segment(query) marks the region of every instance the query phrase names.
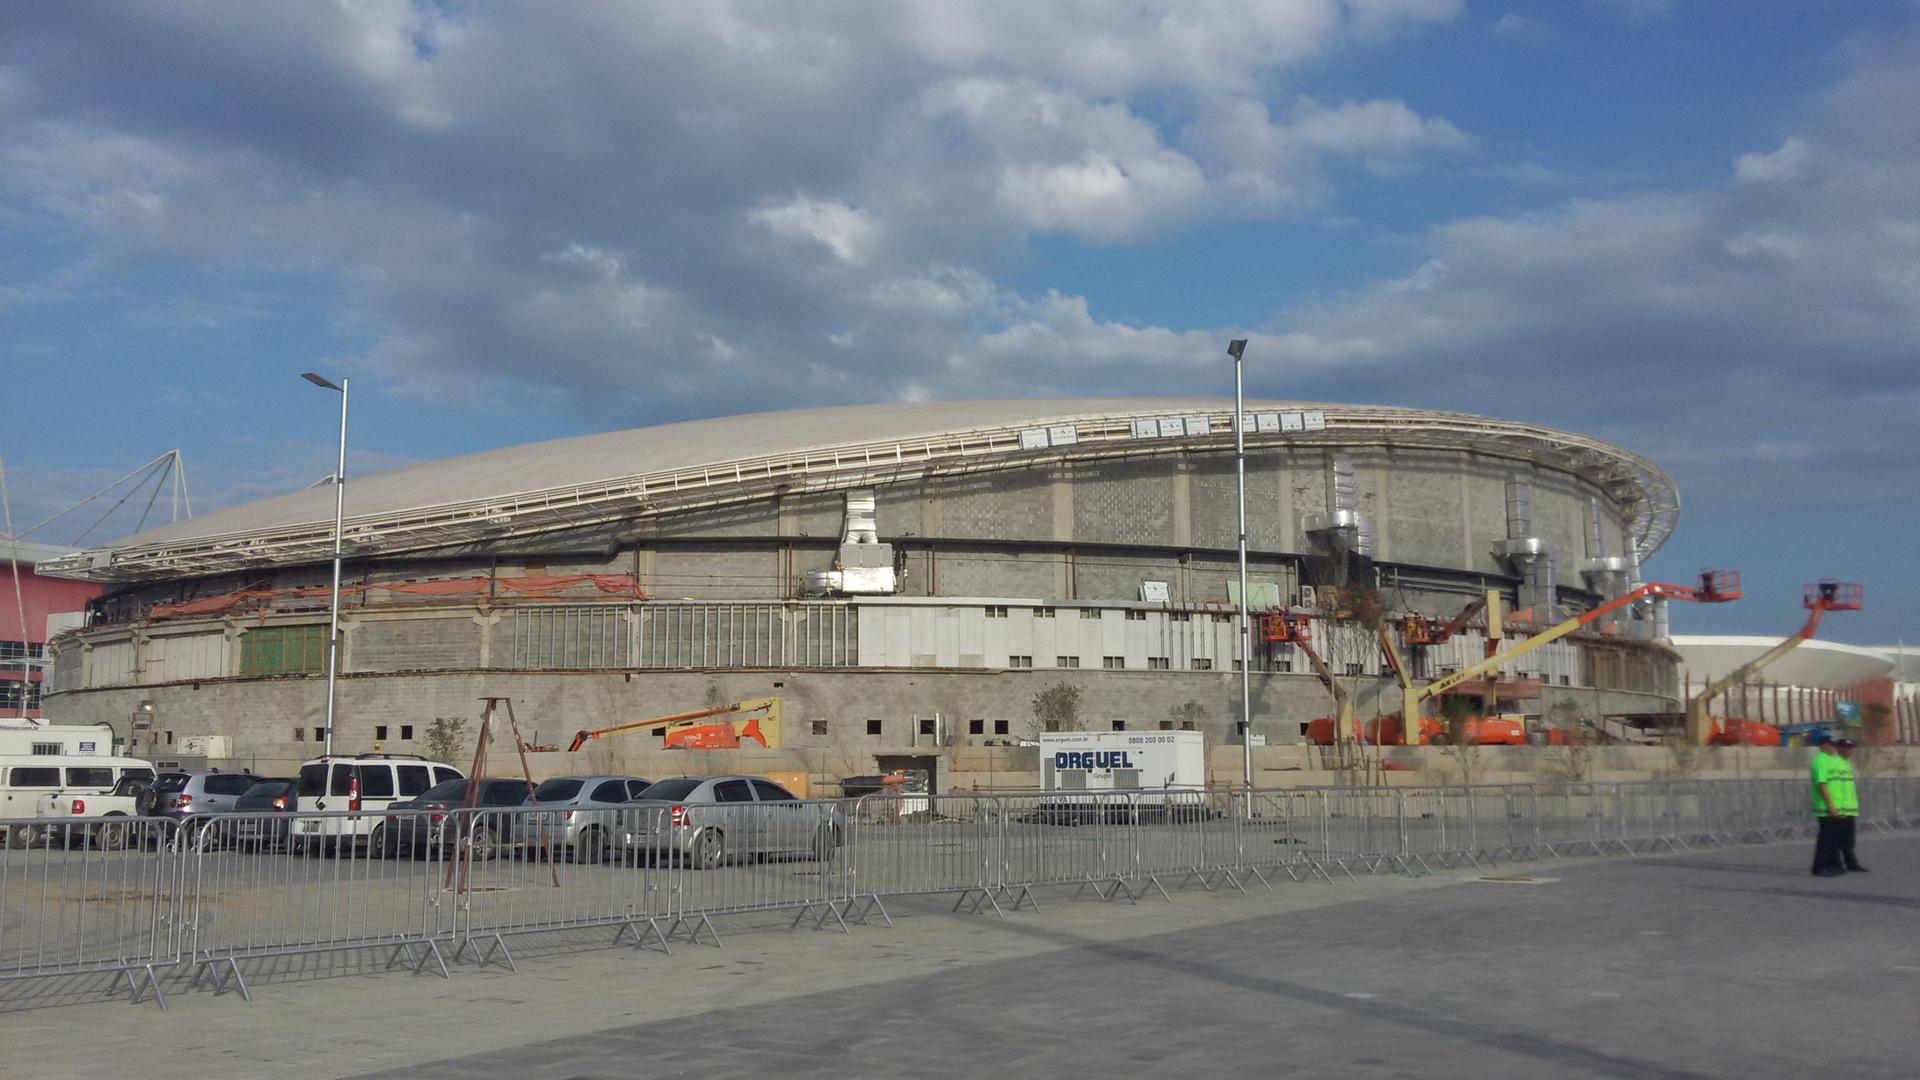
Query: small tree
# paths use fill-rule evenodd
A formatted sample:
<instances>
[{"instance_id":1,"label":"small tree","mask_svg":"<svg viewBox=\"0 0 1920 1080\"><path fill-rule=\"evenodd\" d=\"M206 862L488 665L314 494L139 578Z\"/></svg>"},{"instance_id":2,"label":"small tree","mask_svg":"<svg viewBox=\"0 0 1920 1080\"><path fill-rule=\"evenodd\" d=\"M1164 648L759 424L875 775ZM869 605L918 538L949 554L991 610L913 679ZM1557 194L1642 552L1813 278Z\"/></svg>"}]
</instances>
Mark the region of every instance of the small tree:
<instances>
[{"instance_id":1,"label":"small tree","mask_svg":"<svg viewBox=\"0 0 1920 1080\"><path fill-rule=\"evenodd\" d=\"M424 740L428 757L435 761L453 763L460 752L465 741L466 719L436 717L428 727Z\"/></svg>"},{"instance_id":2,"label":"small tree","mask_svg":"<svg viewBox=\"0 0 1920 1080\"><path fill-rule=\"evenodd\" d=\"M1169 707L1167 714L1168 719L1177 728L1184 728L1188 725L1199 729L1206 717L1205 707L1197 700L1189 699L1188 701Z\"/></svg>"},{"instance_id":3,"label":"small tree","mask_svg":"<svg viewBox=\"0 0 1920 1080\"><path fill-rule=\"evenodd\" d=\"M1032 700L1033 726L1035 733L1078 731L1085 727L1080 717L1081 689L1067 683L1058 683L1037 693Z\"/></svg>"}]
</instances>

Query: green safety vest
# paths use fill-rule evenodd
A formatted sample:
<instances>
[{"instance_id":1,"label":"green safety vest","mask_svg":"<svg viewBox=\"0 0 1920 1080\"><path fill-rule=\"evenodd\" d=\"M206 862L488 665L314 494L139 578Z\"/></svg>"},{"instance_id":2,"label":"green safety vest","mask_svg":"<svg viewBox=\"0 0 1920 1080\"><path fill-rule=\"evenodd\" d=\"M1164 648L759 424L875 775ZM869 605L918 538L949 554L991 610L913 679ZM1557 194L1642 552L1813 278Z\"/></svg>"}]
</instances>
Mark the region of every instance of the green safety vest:
<instances>
[{"instance_id":1,"label":"green safety vest","mask_svg":"<svg viewBox=\"0 0 1920 1080\"><path fill-rule=\"evenodd\" d=\"M1821 797L1820 786L1825 784L1837 815L1845 817L1858 816L1858 803L1854 777L1850 763L1838 755L1816 751L1810 764L1810 805L1815 816L1826 816L1828 803Z\"/></svg>"}]
</instances>

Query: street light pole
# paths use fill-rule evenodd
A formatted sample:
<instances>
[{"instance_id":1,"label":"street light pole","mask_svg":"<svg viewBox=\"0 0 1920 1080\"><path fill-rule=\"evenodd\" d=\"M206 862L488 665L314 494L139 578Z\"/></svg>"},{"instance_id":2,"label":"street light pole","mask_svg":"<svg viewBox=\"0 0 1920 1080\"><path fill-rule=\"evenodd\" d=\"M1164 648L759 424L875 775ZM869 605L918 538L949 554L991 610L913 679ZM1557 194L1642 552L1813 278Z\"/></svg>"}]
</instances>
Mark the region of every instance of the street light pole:
<instances>
[{"instance_id":1,"label":"street light pole","mask_svg":"<svg viewBox=\"0 0 1920 1080\"><path fill-rule=\"evenodd\" d=\"M1245 415L1242 359L1247 339L1233 339L1226 350L1235 360L1235 408L1234 421L1237 483L1239 600L1238 611L1241 660L1241 739L1243 747L1243 783L1250 790L1253 786L1250 676L1252 660L1251 637L1248 612L1247 527L1245 463Z\"/></svg>"},{"instance_id":2,"label":"street light pole","mask_svg":"<svg viewBox=\"0 0 1920 1080\"><path fill-rule=\"evenodd\" d=\"M336 685L338 666L339 611L342 552L346 445L348 418L348 389L350 380L343 378L338 385L314 373L303 373L303 378L317 386L338 391L341 399L337 468L334 477L336 495L331 578L329 635L327 653L327 676L323 756L332 756L336 710Z\"/></svg>"}]
</instances>

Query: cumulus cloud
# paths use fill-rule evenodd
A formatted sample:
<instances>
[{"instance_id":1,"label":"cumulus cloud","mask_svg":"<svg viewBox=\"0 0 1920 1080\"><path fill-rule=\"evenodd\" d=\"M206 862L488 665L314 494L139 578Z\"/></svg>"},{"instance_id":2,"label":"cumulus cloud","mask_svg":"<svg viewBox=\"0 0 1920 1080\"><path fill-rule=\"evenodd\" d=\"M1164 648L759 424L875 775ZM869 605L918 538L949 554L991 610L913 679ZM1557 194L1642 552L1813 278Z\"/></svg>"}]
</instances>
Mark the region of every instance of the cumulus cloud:
<instances>
[{"instance_id":1,"label":"cumulus cloud","mask_svg":"<svg viewBox=\"0 0 1920 1080\"><path fill-rule=\"evenodd\" d=\"M1457 18L1458 0L1080 0L1044 5L681 4L575 8L435 5L379 0L285 10L231 3L34 5L13 14L0 50L0 205L83 229L113 258L178 259L327 273L345 285L347 322L372 342L353 365L374 389L476 407L506 398L547 402L598 423L905 393L995 392L955 359L1050 308L994 284L1033 238L1057 233L1093 243L1139 243L1202 221L1303 214L1327 203L1339 168L1385 169L1470 148L1467 135L1403 101L1315 101L1284 89L1293 71L1342 50ZM29 292L11 285L5 304L28 303Z\"/></svg>"},{"instance_id":2,"label":"cumulus cloud","mask_svg":"<svg viewBox=\"0 0 1920 1080\"><path fill-rule=\"evenodd\" d=\"M1910 417L1920 392L1914 345L1920 338L1920 133L1920 115L1886 106L1920 93L1920 54L1907 47L1870 59L1810 103L1779 147L1738 156L1725 183L1694 190L1573 201L1539 214L1461 219L1431 228L1416 241L1417 269L1346 296L1286 313L1283 323L1321 354L1344 352L1350 359L1336 370L1303 368L1306 389L1480 411L1490 408L1616 438L1671 468L1694 507L1777 510L1790 504L1841 507L1913 501L1920 448Z\"/></svg>"},{"instance_id":3,"label":"cumulus cloud","mask_svg":"<svg viewBox=\"0 0 1920 1080\"><path fill-rule=\"evenodd\" d=\"M374 390L481 408L528 400L602 424L824 402L1084 390L1163 392L1215 363L1228 332L1251 333L1255 391L1284 396L1372 399L1515 414L1617 437L1675 467L1694 501L1777 498L1800 487L1850 499L1911 487L1914 332L1920 327L1920 65L1909 42L1861 59L1772 140L1733 160L1722 182L1455 220L1403 237L1405 272L1249 327L1140 326L1097 316L1082 297L1007 285L1034 241L1060 235L1093 247L1145 243L1192 226L1333 213L1348 170L1389 173L1486 153L1485 138L1407 100L1306 94L1304 75L1329 57L1460 18L1457 0L1075 0L1046 4L727 4L459 6L390 1L347 5L20 5L0 50L0 214L84 232L103 256L315 271L339 283L366 351L346 364ZM1535 164L1480 160L1478 170L1576 187L1580 178ZM0 308L34 304L44 285L7 282Z\"/></svg>"}]
</instances>

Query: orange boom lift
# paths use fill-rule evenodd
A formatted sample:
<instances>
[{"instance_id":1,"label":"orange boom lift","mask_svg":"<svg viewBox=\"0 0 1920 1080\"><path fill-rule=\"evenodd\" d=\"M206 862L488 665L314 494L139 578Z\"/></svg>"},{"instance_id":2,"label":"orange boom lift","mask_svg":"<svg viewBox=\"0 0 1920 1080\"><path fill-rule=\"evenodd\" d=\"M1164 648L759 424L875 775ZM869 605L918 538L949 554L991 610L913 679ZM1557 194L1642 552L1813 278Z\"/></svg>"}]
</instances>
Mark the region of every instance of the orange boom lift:
<instances>
[{"instance_id":1,"label":"orange boom lift","mask_svg":"<svg viewBox=\"0 0 1920 1080\"><path fill-rule=\"evenodd\" d=\"M650 719L579 731L568 748L568 752L576 752L589 741L634 731L648 730L662 732L666 749L734 749L748 742L771 748L780 746L783 700L780 696L752 699ZM765 714L748 718L737 726L734 720L703 724L698 722L711 717L751 713Z\"/></svg>"}]
</instances>

